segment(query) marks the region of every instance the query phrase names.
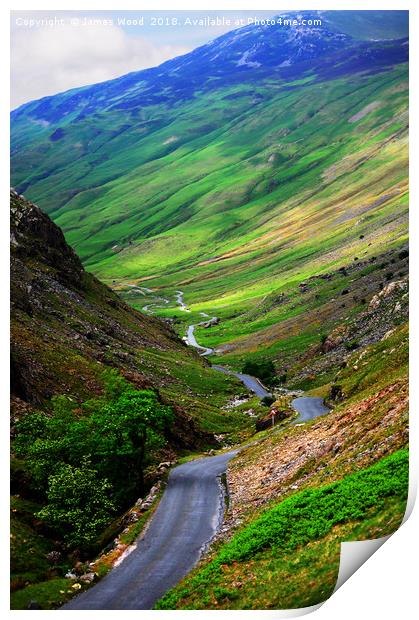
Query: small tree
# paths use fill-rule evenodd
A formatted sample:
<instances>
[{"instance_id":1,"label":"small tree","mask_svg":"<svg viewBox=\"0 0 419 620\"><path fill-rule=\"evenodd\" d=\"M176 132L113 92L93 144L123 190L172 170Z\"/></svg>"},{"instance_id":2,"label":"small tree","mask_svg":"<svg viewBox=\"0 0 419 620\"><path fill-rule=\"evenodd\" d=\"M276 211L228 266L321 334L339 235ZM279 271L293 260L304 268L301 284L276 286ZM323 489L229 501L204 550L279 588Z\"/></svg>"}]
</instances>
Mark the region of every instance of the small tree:
<instances>
[{"instance_id":1,"label":"small tree","mask_svg":"<svg viewBox=\"0 0 419 620\"><path fill-rule=\"evenodd\" d=\"M269 360L263 360L257 361L247 360L242 368L242 372L256 377L268 385L273 385L276 378L275 372L275 368L273 362Z\"/></svg>"},{"instance_id":2,"label":"small tree","mask_svg":"<svg viewBox=\"0 0 419 620\"><path fill-rule=\"evenodd\" d=\"M174 414L170 408L159 403L156 394L149 390L136 390L122 378L111 376L112 382L105 397L88 401L75 413L76 405L66 397L60 397L53 400L53 416L36 413L28 415L18 426L18 432L14 447L17 456L24 458L31 480L31 487L42 499L46 498L50 474L55 474L65 464L77 467L86 457L101 478L106 478L112 485L114 499L121 508L143 489L143 470L154 454L165 442L165 432L174 422Z\"/></svg>"},{"instance_id":3,"label":"small tree","mask_svg":"<svg viewBox=\"0 0 419 620\"><path fill-rule=\"evenodd\" d=\"M36 514L61 535L69 547L88 546L95 542L98 534L108 525L115 507L109 496L111 487L107 480L98 478L96 471L91 468L89 463L86 459L79 468L64 463L57 472L49 477L47 495L49 504Z\"/></svg>"},{"instance_id":4,"label":"small tree","mask_svg":"<svg viewBox=\"0 0 419 620\"><path fill-rule=\"evenodd\" d=\"M159 404L155 393L151 391L130 389L124 392L119 398L94 412L89 419L91 427L90 439L88 452L94 465L100 474L112 482L116 498L122 506L133 493L138 493L143 484L143 470L153 452L165 444L164 431L170 427L174 419L173 411L169 407ZM79 433L85 433L81 427Z\"/></svg>"}]
</instances>

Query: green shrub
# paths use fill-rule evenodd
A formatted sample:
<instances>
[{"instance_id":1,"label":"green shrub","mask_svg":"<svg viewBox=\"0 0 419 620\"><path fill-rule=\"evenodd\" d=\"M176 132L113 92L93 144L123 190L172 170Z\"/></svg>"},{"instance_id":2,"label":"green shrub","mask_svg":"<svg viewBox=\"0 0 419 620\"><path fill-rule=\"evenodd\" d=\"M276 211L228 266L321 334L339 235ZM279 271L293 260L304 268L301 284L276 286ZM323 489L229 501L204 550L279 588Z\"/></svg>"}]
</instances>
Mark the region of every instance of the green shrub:
<instances>
[{"instance_id":1,"label":"green shrub","mask_svg":"<svg viewBox=\"0 0 419 620\"><path fill-rule=\"evenodd\" d=\"M58 471L49 477L47 495L49 504L36 514L57 532L70 547L88 546L95 542L100 532L109 523L115 508L110 498L111 485L104 479L98 478L97 472L91 468L88 462L84 461L80 468L69 465L62 465Z\"/></svg>"},{"instance_id":2,"label":"green shrub","mask_svg":"<svg viewBox=\"0 0 419 620\"><path fill-rule=\"evenodd\" d=\"M242 368L242 372L256 377L268 385L270 385L274 382L276 378L275 369L273 362L267 360L257 361L247 360Z\"/></svg>"},{"instance_id":3,"label":"green shrub","mask_svg":"<svg viewBox=\"0 0 419 620\"><path fill-rule=\"evenodd\" d=\"M268 407L274 403L275 402L275 398L271 395L266 395L268 396L264 396L261 400L261 404Z\"/></svg>"},{"instance_id":4,"label":"green shrub","mask_svg":"<svg viewBox=\"0 0 419 620\"><path fill-rule=\"evenodd\" d=\"M174 414L170 408L161 404L153 390L137 390L121 376L107 372L105 376L106 388L103 397L87 401L80 406L68 397L63 396L52 398L50 414L36 412L28 415L17 425L17 436L13 446L15 453L21 460L28 475L30 488L40 499L49 503L38 515L65 537L69 545L87 544L109 520L109 515L114 508L123 509L143 490L143 470L151 461L156 451L164 445L166 433L174 421ZM95 512L91 503L90 487L97 490L103 500L101 511ZM113 502L105 501L110 491ZM78 529L80 522L85 533Z\"/></svg>"}]
</instances>

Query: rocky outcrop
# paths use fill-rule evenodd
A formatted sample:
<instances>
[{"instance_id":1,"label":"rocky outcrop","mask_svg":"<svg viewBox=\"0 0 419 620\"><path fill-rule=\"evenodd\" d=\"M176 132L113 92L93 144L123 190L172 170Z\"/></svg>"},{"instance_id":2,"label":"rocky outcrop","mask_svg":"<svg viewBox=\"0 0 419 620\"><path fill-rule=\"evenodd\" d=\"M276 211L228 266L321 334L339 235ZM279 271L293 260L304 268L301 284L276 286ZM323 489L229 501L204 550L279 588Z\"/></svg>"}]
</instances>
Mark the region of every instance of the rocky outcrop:
<instances>
[{"instance_id":1,"label":"rocky outcrop","mask_svg":"<svg viewBox=\"0 0 419 620\"><path fill-rule=\"evenodd\" d=\"M398 293L402 292L403 293L407 292L408 288L408 284L406 279L395 281L388 283L378 294L373 296L369 304L369 310L376 310L380 305L383 301L394 296ZM394 308L394 312L401 311L401 304L399 303L397 307Z\"/></svg>"},{"instance_id":2,"label":"rocky outcrop","mask_svg":"<svg viewBox=\"0 0 419 620\"><path fill-rule=\"evenodd\" d=\"M21 259L25 261L38 261L51 268L58 281L64 284L70 284L77 288L83 288L82 280L83 268L80 260L72 249L66 242L61 229L54 224L49 217L36 206L18 194L12 189L10 193L10 243L12 259ZM29 286L28 296L32 293ZM12 297L12 302L17 301Z\"/></svg>"},{"instance_id":3,"label":"rocky outcrop","mask_svg":"<svg viewBox=\"0 0 419 620\"><path fill-rule=\"evenodd\" d=\"M339 368L345 365L353 351L378 342L397 325L408 320L409 305L408 280L405 276L403 279L392 281L387 284L377 293L373 295L363 311L339 324L328 334L324 335L321 343L313 347L306 352L301 362L295 368L288 371L288 386L298 386L303 381L317 379L323 375L326 377L333 369L338 372Z\"/></svg>"}]
</instances>

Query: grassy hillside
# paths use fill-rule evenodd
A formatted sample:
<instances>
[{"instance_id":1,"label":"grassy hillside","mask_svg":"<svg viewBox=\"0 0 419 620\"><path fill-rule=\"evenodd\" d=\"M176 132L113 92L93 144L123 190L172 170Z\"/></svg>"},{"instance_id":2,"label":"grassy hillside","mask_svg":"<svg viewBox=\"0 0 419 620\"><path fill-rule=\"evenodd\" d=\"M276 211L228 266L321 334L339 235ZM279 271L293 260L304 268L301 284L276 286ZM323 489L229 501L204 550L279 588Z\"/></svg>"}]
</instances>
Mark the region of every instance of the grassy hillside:
<instances>
[{"instance_id":1,"label":"grassy hillside","mask_svg":"<svg viewBox=\"0 0 419 620\"><path fill-rule=\"evenodd\" d=\"M303 14L306 18L322 17L322 26L270 27L250 26L234 31L162 66L25 104L12 113L13 182L41 204L61 226L87 267L119 292L135 308L146 306L161 294L173 298L175 290L183 289L191 314L180 311L174 303L154 311L172 320L181 336L187 323L200 321L201 311L219 316L220 324L196 331L201 342L214 347L224 362L239 367L252 355L274 359L279 373L344 322L363 312L363 306L390 281L406 276L407 202L408 13L404 11L317 11ZM133 285L145 284L153 290L149 296Z\"/></svg>"},{"instance_id":2,"label":"grassy hillside","mask_svg":"<svg viewBox=\"0 0 419 620\"><path fill-rule=\"evenodd\" d=\"M347 366L340 372L339 381L342 392L332 412L305 425L293 426L262 437L261 441L243 450L230 464L227 476L230 496L223 529L208 558L156 605L161 609L281 609L309 606L325 600L332 594L339 570L340 542L378 538L394 532L403 518L406 503L408 474L407 437L407 328L403 325L374 345L369 345L351 356Z\"/></svg>"},{"instance_id":3,"label":"grassy hillside","mask_svg":"<svg viewBox=\"0 0 419 620\"><path fill-rule=\"evenodd\" d=\"M279 337L266 333L269 328L305 310L297 287L308 278L349 266L354 260L367 261L407 242L407 66L403 63L375 71L353 70L335 76L331 67L340 66L341 58L334 54L328 76L308 71L298 79L256 77L250 92L247 83L220 86L179 102L168 113L164 106L146 106L139 112L104 109L64 124L60 136L52 138L52 125L44 127L15 118L15 181L51 213L88 268L106 282L127 293L131 284L142 284L168 295L181 288L192 311L215 314L223 319L219 326L201 333L204 344L221 346L221 351L240 349L247 354L257 347L274 347L269 356L277 354ZM269 307L269 298L289 297L289 305ZM304 346L311 342L315 331L309 328L301 337ZM329 289L320 293L323 306L336 294ZM145 301L131 293L126 299L137 308ZM164 316L186 318L172 308L158 312ZM374 57L386 57L384 43ZM264 304L263 317L253 317ZM29 140L21 151L20 142L24 138Z\"/></svg>"}]
</instances>

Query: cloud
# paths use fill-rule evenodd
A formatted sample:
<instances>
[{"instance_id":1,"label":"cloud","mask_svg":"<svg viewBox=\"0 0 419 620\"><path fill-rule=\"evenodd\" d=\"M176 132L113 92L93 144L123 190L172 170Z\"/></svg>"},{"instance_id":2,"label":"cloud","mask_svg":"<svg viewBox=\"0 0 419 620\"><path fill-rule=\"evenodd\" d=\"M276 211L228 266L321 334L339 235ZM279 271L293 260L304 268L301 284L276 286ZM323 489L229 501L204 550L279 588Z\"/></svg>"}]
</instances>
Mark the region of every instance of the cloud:
<instances>
[{"instance_id":1,"label":"cloud","mask_svg":"<svg viewBox=\"0 0 419 620\"><path fill-rule=\"evenodd\" d=\"M140 69L155 66L168 59L189 52L190 48L174 45L157 45L140 36L129 35L121 28L114 24L106 26L74 26L66 24L61 26L32 28L18 27L12 29L11 44L11 103L13 109L25 102L73 88L106 80Z\"/></svg>"}]
</instances>

